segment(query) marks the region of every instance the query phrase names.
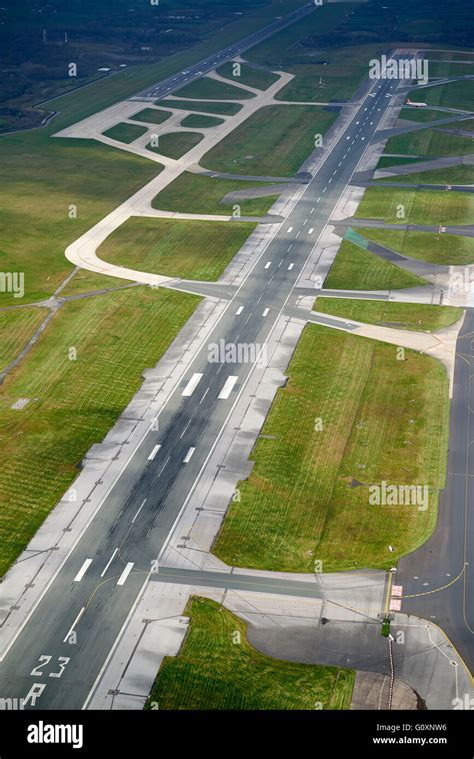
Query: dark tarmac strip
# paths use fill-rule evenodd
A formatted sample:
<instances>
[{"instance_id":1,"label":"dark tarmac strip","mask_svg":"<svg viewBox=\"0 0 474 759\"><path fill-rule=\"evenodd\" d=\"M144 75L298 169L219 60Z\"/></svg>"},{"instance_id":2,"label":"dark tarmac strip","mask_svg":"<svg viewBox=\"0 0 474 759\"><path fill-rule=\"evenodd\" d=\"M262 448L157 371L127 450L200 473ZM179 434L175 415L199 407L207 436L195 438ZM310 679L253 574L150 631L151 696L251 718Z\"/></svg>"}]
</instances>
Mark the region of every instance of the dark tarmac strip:
<instances>
[{"instance_id":1,"label":"dark tarmac strip","mask_svg":"<svg viewBox=\"0 0 474 759\"><path fill-rule=\"evenodd\" d=\"M446 487L440 494L437 528L430 540L417 550L400 560L394 582L403 587L402 613L415 614L439 625L446 634L471 672L474 673L474 553L473 539L474 531L474 404L473 390L474 354L474 309L467 309L465 320L457 340L453 397L451 407L449 449Z\"/></svg>"}]
</instances>

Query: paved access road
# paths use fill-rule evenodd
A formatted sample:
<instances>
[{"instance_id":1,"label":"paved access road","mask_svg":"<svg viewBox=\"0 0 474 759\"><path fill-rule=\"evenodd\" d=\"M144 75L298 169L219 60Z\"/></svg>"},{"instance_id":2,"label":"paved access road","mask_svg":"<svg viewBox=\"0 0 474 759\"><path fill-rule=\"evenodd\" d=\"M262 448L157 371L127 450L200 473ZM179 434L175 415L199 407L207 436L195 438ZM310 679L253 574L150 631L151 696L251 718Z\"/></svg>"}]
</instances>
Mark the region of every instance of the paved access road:
<instances>
[{"instance_id":1,"label":"paved access road","mask_svg":"<svg viewBox=\"0 0 474 759\"><path fill-rule=\"evenodd\" d=\"M184 380L171 397L159 418L159 432L150 430L115 486L0 664L0 697L26 699L31 692L38 697L27 699L26 708L78 709L83 706L149 574L153 560L160 554L178 514L186 502L239 394L253 367L252 363L209 363L206 343L194 359ZM335 208L390 101L386 96L397 87L392 81L375 82L316 174L306 187L283 224L275 227L275 235L225 310L209 339L209 343L246 344L263 346L289 299L304 265ZM67 642L72 632L78 636L76 646ZM318 132L316 115L313 129Z\"/></svg>"}]
</instances>

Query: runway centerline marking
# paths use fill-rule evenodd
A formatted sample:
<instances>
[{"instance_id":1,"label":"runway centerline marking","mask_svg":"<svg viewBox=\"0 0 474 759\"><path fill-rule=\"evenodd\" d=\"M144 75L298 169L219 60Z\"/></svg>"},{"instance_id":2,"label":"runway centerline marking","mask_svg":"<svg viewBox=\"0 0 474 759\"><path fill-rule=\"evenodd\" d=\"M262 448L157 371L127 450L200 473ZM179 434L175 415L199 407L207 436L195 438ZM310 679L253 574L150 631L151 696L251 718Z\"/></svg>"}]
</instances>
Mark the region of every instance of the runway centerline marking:
<instances>
[{"instance_id":1,"label":"runway centerline marking","mask_svg":"<svg viewBox=\"0 0 474 759\"><path fill-rule=\"evenodd\" d=\"M92 563L92 559L86 559L83 564L81 568L77 574L74 579L74 582L80 582L83 578L87 570Z\"/></svg>"},{"instance_id":2,"label":"runway centerline marking","mask_svg":"<svg viewBox=\"0 0 474 759\"><path fill-rule=\"evenodd\" d=\"M194 373L193 375L184 389L181 395L185 397L190 397L193 393L197 386L203 375L202 373Z\"/></svg>"},{"instance_id":3,"label":"runway centerline marking","mask_svg":"<svg viewBox=\"0 0 474 759\"><path fill-rule=\"evenodd\" d=\"M69 642L69 638L74 630L75 627L84 613L86 607L84 605L80 611L75 620L71 626L63 641L63 643Z\"/></svg>"},{"instance_id":4,"label":"runway centerline marking","mask_svg":"<svg viewBox=\"0 0 474 759\"><path fill-rule=\"evenodd\" d=\"M119 586L123 586L125 583L134 565L134 562L128 562L125 568L119 578L116 584Z\"/></svg>"},{"instance_id":5,"label":"runway centerline marking","mask_svg":"<svg viewBox=\"0 0 474 759\"><path fill-rule=\"evenodd\" d=\"M163 465L160 470L157 476L159 478L170 460L171 456L168 456L168 457Z\"/></svg>"},{"instance_id":6,"label":"runway centerline marking","mask_svg":"<svg viewBox=\"0 0 474 759\"><path fill-rule=\"evenodd\" d=\"M201 405L208 393L210 389L209 387L208 387L201 398L199 402L199 405Z\"/></svg>"},{"instance_id":7,"label":"runway centerline marking","mask_svg":"<svg viewBox=\"0 0 474 759\"><path fill-rule=\"evenodd\" d=\"M118 548L116 548L113 553L111 557L107 563L104 569L100 575L100 577L104 577L107 571L116 555L118 551ZM132 524L133 522L135 520L132 520Z\"/></svg>"},{"instance_id":8,"label":"runway centerline marking","mask_svg":"<svg viewBox=\"0 0 474 759\"><path fill-rule=\"evenodd\" d=\"M221 391L218 396L218 399L224 400L228 399L231 393L234 386L238 379L238 376L232 375L227 378L227 379Z\"/></svg>"},{"instance_id":9,"label":"runway centerline marking","mask_svg":"<svg viewBox=\"0 0 474 759\"><path fill-rule=\"evenodd\" d=\"M135 515L132 520L132 524L134 524L136 519L140 512L143 508L146 502L146 497ZM117 551L118 549L115 550L114 556ZM110 558L110 561L112 561L113 557L113 555L111 560Z\"/></svg>"},{"instance_id":10,"label":"runway centerline marking","mask_svg":"<svg viewBox=\"0 0 474 759\"><path fill-rule=\"evenodd\" d=\"M190 419L183 430L180 436L180 440L183 437L186 431L191 423L191 419ZM218 371L223 367L222 363Z\"/></svg>"}]
</instances>

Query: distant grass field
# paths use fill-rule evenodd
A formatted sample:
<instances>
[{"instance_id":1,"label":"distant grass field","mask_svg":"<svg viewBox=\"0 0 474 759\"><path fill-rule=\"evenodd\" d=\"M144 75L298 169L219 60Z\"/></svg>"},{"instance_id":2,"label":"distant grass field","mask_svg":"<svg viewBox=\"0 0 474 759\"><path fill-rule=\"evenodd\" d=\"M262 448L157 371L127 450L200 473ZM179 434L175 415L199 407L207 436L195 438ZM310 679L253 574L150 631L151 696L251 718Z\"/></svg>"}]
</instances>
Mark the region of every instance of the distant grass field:
<instances>
[{"instance_id":1,"label":"distant grass field","mask_svg":"<svg viewBox=\"0 0 474 759\"><path fill-rule=\"evenodd\" d=\"M409 98L428 103L426 104L465 110L474 111L474 80L459 80L437 86L413 90L409 94ZM472 73L472 67L465 66L465 74Z\"/></svg>"},{"instance_id":2,"label":"distant grass field","mask_svg":"<svg viewBox=\"0 0 474 759\"><path fill-rule=\"evenodd\" d=\"M231 85L209 77L203 77L181 88L177 91L178 97L189 98L195 98L212 100L215 99L219 100L223 99L228 100L241 100L255 97L255 94L248 90Z\"/></svg>"},{"instance_id":3,"label":"distant grass field","mask_svg":"<svg viewBox=\"0 0 474 759\"><path fill-rule=\"evenodd\" d=\"M100 274L83 269L79 269L61 292L61 296L65 297L94 292L100 290L121 287L132 284L130 281L123 279Z\"/></svg>"},{"instance_id":4,"label":"distant grass field","mask_svg":"<svg viewBox=\"0 0 474 759\"><path fill-rule=\"evenodd\" d=\"M188 172L184 172L156 196L151 203L155 209L194 213L231 215L234 203L223 204L220 202L227 193L264 186L269 186L270 183L221 179L203 175L199 175ZM243 216L257 216L264 215L275 201L279 195L274 196L237 201Z\"/></svg>"},{"instance_id":5,"label":"distant grass field","mask_svg":"<svg viewBox=\"0 0 474 759\"><path fill-rule=\"evenodd\" d=\"M365 192L355 214L355 218L365 218L382 219L387 222L393 223L429 225L434 224L472 224L474 209L474 198L471 194L453 191L421 190L413 190L401 188L375 187L370 187ZM399 206L404 206L405 217L401 218L397 215Z\"/></svg>"},{"instance_id":6,"label":"distant grass field","mask_svg":"<svg viewBox=\"0 0 474 759\"><path fill-rule=\"evenodd\" d=\"M235 115L241 110L242 106L241 104L230 102L210 102L202 101L198 102L190 100L184 100L170 99L172 100L159 101L155 101L162 105L172 108L177 108L192 112L197 111L207 113L227 115Z\"/></svg>"},{"instance_id":7,"label":"distant grass field","mask_svg":"<svg viewBox=\"0 0 474 759\"><path fill-rule=\"evenodd\" d=\"M314 54L314 49L300 44L313 34L319 34L334 27L350 12L347 6L340 4L331 4L325 3L315 11L315 12L284 29L245 52L245 60L273 68L286 69L293 64L302 60L307 60L307 55Z\"/></svg>"},{"instance_id":8,"label":"distant grass field","mask_svg":"<svg viewBox=\"0 0 474 759\"><path fill-rule=\"evenodd\" d=\"M399 289L419 286L427 284L425 280L412 274L366 250L362 249L344 239L341 245L328 275L324 283L325 289L356 290L384 290Z\"/></svg>"},{"instance_id":9,"label":"distant grass field","mask_svg":"<svg viewBox=\"0 0 474 759\"><path fill-rule=\"evenodd\" d=\"M131 218L118 229L114 231L98 249L97 255L108 262L158 274L209 281L216 281L257 225L247 222L233 222L180 221L171 219Z\"/></svg>"},{"instance_id":10,"label":"distant grass field","mask_svg":"<svg viewBox=\"0 0 474 759\"><path fill-rule=\"evenodd\" d=\"M459 165L440 169L434 169L430 171L426 171L409 174L398 175L395 177L386 177L377 181L390 182L407 182L415 184L458 184L463 185L470 184L474 184L474 166L470 165ZM378 168L382 168L379 164ZM406 158L403 162L405 164Z\"/></svg>"},{"instance_id":11,"label":"distant grass field","mask_svg":"<svg viewBox=\"0 0 474 759\"><path fill-rule=\"evenodd\" d=\"M47 106L55 109L59 114L48 128L48 133L57 131L121 100L128 97L166 77L179 72L196 62L268 24L274 20L276 15L282 15L302 5L301 0L272 0L266 5L251 12L247 12L237 18L235 22L214 29L206 41L190 47L155 64L147 64L128 67L121 72L82 89L74 91L50 101Z\"/></svg>"},{"instance_id":12,"label":"distant grass field","mask_svg":"<svg viewBox=\"0 0 474 759\"><path fill-rule=\"evenodd\" d=\"M424 129L392 137L388 140L385 151L389 153L399 153L425 156L433 156L440 157L454 155L461 155L474 153L474 140L470 138L438 131L434 129Z\"/></svg>"},{"instance_id":13,"label":"distant grass field","mask_svg":"<svg viewBox=\"0 0 474 759\"><path fill-rule=\"evenodd\" d=\"M203 135L195 132L173 132L168 134L159 135L159 144L156 148L150 144L147 147L149 150L170 158L179 159L199 143L203 139Z\"/></svg>"},{"instance_id":14,"label":"distant grass field","mask_svg":"<svg viewBox=\"0 0 474 759\"><path fill-rule=\"evenodd\" d=\"M163 710L314 710L318 701L324 710L350 709L356 672L349 669L284 661L264 655L249 644L246 633L248 627L242 620L212 600L194 596L189 601L185 611L190 618L190 628L177 657L165 657L145 708L150 708L153 701ZM240 642L233 643L238 637Z\"/></svg>"},{"instance_id":15,"label":"distant grass field","mask_svg":"<svg viewBox=\"0 0 474 759\"><path fill-rule=\"evenodd\" d=\"M172 114L172 112L161 109L150 108L146 108L133 115L129 117L130 119L153 124L160 124L168 120Z\"/></svg>"},{"instance_id":16,"label":"distant grass field","mask_svg":"<svg viewBox=\"0 0 474 759\"><path fill-rule=\"evenodd\" d=\"M147 132L147 127L124 123L119 123L104 132L104 136L127 144L132 142Z\"/></svg>"},{"instance_id":17,"label":"distant grass field","mask_svg":"<svg viewBox=\"0 0 474 759\"><path fill-rule=\"evenodd\" d=\"M310 572L320 560L324 572L368 567L388 570L399 558L425 542L436 525L438 491L444 487L449 423L448 383L445 367L434 358L405 349L404 360L397 360L397 347L316 325L306 326L289 367L286 387L279 390L250 458L256 463L248 479L239 484L241 502L232 502L212 552L232 566L292 572ZM369 486L383 482L399 485L426 484L429 489L429 507L423 511L414 506L370 505ZM389 554L389 544L396 549Z\"/></svg>"},{"instance_id":18,"label":"distant grass field","mask_svg":"<svg viewBox=\"0 0 474 759\"><path fill-rule=\"evenodd\" d=\"M26 345L48 313L48 309L31 307L33 308L21 308L13 310L0 312L0 371L3 371L8 364L17 356Z\"/></svg>"},{"instance_id":19,"label":"distant grass field","mask_svg":"<svg viewBox=\"0 0 474 759\"><path fill-rule=\"evenodd\" d=\"M445 111L435 111L427 109L417 108L403 108L400 113L399 118L412 121L421 122L428 122L435 121L439 119L447 118L453 115L451 112Z\"/></svg>"},{"instance_id":20,"label":"distant grass field","mask_svg":"<svg viewBox=\"0 0 474 759\"><path fill-rule=\"evenodd\" d=\"M325 102L333 100L350 100L363 80L367 77L369 60L378 56L384 50L378 45L361 45L329 50L320 50L308 49L304 59L306 47L300 47L295 53L299 59L297 65L284 66L296 77L276 95L276 100L303 101L318 101Z\"/></svg>"},{"instance_id":21,"label":"distant grass field","mask_svg":"<svg viewBox=\"0 0 474 759\"><path fill-rule=\"evenodd\" d=\"M426 304L404 303L369 300L361 300L341 298L318 297L314 307L315 311L378 326L389 326L407 330L432 332L454 324L462 316L463 310L459 308Z\"/></svg>"},{"instance_id":22,"label":"distant grass field","mask_svg":"<svg viewBox=\"0 0 474 759\"><path fill-rule=\"evenodd\" d=\"M139 387L143 370L154 365L192 313L199 299L187 294L141 287L68 303L58 312L28 356L0 387L0 452L2 463L0 474L0 576L4 573L78 474L77 466L92 444L101 441ZM9 407L20 398L30 398L30 403L19 412ZM76 348L77 360L68 360L71 346Z\"/></svg>"},{"instance_id":23,"label":"distant grass field","mask_svg":"<svg viewBox=\"0 0 474 759\"><path fill-rule=\"evenodd\" d=\"M0 264L3 271L19 271L25 274L25 303L49 297L73 268L64 255L65 248L119 204L158 174L160 165L94 141L55 139L47 138L43 130L21 135L7 136L0 139L0 225L2 229L0 248ZM19 301L7 293L0 293L0 306L17 305ZM70 206L76 206L76 218L69 218Z\"/></svg>"},{"instance_id":24,"label":"distant grass field","mask_svg":"<svg viewBox=\"0 0 474 759\"><path fill-rule=\"evenodd\" d=\"M437 234L400 230L390 230L367 228L363 229L359 228L359 232L372 241L377 242L395 251L420 260L435 264L463 266L474 263L474 239L457 235Z\"/></svg>"},{"instance_id":25,"label":"distant grass field","mask_svg":"<svg viewBox=\"0 0 474 759\"><path fill-rule=\"evenodd\" d=\"M388 156L382 155L379 160L376 169L383 169L389 167L412 163L414 162L418 162L422 159L406 156Z\"/></svg>"},{"instance_id":26,"label":"distant grass field","mask_svg":"<svg viewBox=\"0 0 474 759\"><path fill-rule=\"evenodd\" d=\"M213 127L219 125L223 123L223 119L215 118L210 116L206 116L201 114L192 114L187 116L182 120L180 125L183 127L198 128L203 128Z\"/></svg>"},{"instance_id":27,"label":"distant grass field","mask_svg":"<svg viewBox=\"0 0 474 759\"><path fill-rule=\"evenodd\" d=\"M229 62L221 66L217 71L218 74L229 79L230 81L234 81L238 84L244 84L262 90L266 90L279 79L278 75L268 70L255 68L245 64L240 64L240 71L238 76L233 74L235 70L233 62Z\"/></svg>"},{"instance_id":28,"label":"distant grass field","mask_svg":"<svg viewBox=\"0 0 474 759\"><path fill-rule=\"evenodd\" d=\"M433 60L437 54L434 53L428 56L429 66L429 76L430 80L438 78L452 77L456 77L468 75L472 75L473 71L472 62L472 56L471 58L471 62L464 60L464 62L454 62ZM456 53L452 56L459 61L463 61L462 57L458 59Z\"/></svg>"},{"instance_id":29,"label":"distant grass field","mask_svg":"<svg viewBox=\"0 0 474 759\"><path fill-rule=\"evenodd\" d=\"M474 118L463 118L453 123L452 122L452 127L466 130L470 131L474 131Z\"/></svg>"},{"instance_id":30,"label":"distant grass field","mask_svg":"<svg viewBox=\"0 0 474 759\"><path fill-rule=\"evenodd\" d=\"M254 114L207 153L201 161L201 165L211 170L260 176L293 176L315 148L315 133L324 134L337 117L337 113L325 111L317 106L285 106L266 106Z\"/></svg>"}]
</instances>

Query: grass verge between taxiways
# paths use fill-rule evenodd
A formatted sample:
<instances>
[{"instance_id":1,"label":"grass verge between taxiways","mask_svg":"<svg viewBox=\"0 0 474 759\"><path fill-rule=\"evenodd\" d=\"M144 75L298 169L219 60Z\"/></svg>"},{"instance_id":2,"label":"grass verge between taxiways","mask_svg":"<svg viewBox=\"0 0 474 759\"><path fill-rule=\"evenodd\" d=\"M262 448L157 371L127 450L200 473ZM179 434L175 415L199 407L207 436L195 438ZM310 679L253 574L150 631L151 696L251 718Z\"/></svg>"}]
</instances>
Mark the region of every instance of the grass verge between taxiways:
<instances>
[{"instance_id":1,"label":"grass verge between taxiways","mask_svg":"<svg viewBox=\"0 0 474 759\"><path fill-rule=\"evenodd\" d=\"M195 221L136 217L128 220L112 233L98 249L97 255L110 263L162 275L210 281L216 281L257 225L249 222L219 221Z\"/></svg>"},{"instance_id":2,"label":"grass verge between taxiways","mask_svg":"<svg viewBox=\"0 0 474 759\"><path fill-rule=\"evenodd\" d=\"M344 290L390 290L427 285L425 280L376 255L349 242L345 239L340 246L338 252L324 284L325 289Z\"/></svg>"},{"instance_id":3,"label":"grass verge between taxiways","mask_svg":"<svg viewBox=\"0 0 474 759\"><path fill-rule=\"evenodd\" d=\"M426 542L436 523L438 493L445 481L449 419L448 382L445 367L434 358L406 349L402 361L396 346L310 324L304 330L288 370L289 379L285 388L279 390L250 458L256 463L248 479L238 484L239 500L234 498L212 551L222 560L232 566L291 572L310 572L320 560L325 571L371 568L388 569L400 557ZM384 482L400 486L427 485L430 503L424 512L415 505L371 505L369 487Z\"/></svg>"},{"instance_id":4,"label":"grass verge between taxiways","mask_svg":"<svg viewBox=\"0 0 474 759\"><path fill-rule=\"evenodd\" d=\"M474 216L474 194L453 191L433 190L415 190L401 188L377 187L371 187L366 190L354 216L358 218L379 219L389 223L429 225L454 225L471 224Z\"/></svg>"},{"instance_id":5,"label":"grass verge between taxiways","mask_svg":"<svg viewBox=\"0 0 474 759\"><path fill-rule=\"evenodd\" d=\"M251 116L205 155L201 161L203 167L216 171L262 176L294 176L315 148L315 134L323 135L336 119L338 111L328 111L317 106L285 105L271 105L262 108Z\"/></svg>"},{"instance_id":6,"label":"grass verge between taxiways","mask_svg":"<svg viewBox=\"0 0 474 759\"><path fill-rule=\"evenodd\" d=\"M232 613L214 601L194 596L189 601L184 613L190 616L190 628L177 657L165 657L145 708L158 708L162 710L314 710L318 702L324 710L346 710L350 708L356 672L350 669L285 661L262 654L247 642L247 625Z\"/></svg>"},{"instance_id":7,"label":"grass verge between taxiways","mask_svg":"<svg viewBox=\"0 0 474 759\"><path fill-rule=\"evenodd\" d=\"M232 192L271 186L270 183L224 179L185 172L179 176L155 197L152 202L152 207L161 210L205 214L214 214L231 215L236 202L240 206L241 216L257 216L264 215L275 201L278 195L238 200L230 203L221 203L225 195Z\"/></svg>"},{"instance_id":8,"label":"grass verge between taxiways","mask_svg":"<svg viewBox=\"0 0 474 759\"><path fill-rule=\"evenodd\" d=\"M461 308L428 304L389 302L385 301L328 297L322 296L317 298L314 308L315 311L378 326L393 327L408 330L432 332L450 326L460 319L463 312Z\"/></svg>"},{"instance_id":9,"label":"grass verge between taxiways","mask_svg":"<svg viewBox=\"0 0 474 759\"><path fill-rule=\"evenodd\" d=\"M358 231L365 237L394 251L419 260L434 264L460 266L474 263L474 238L457 235L440 234L400 230L392 230L368 228L359 228Z\"/></svg>"}]
</instances>

